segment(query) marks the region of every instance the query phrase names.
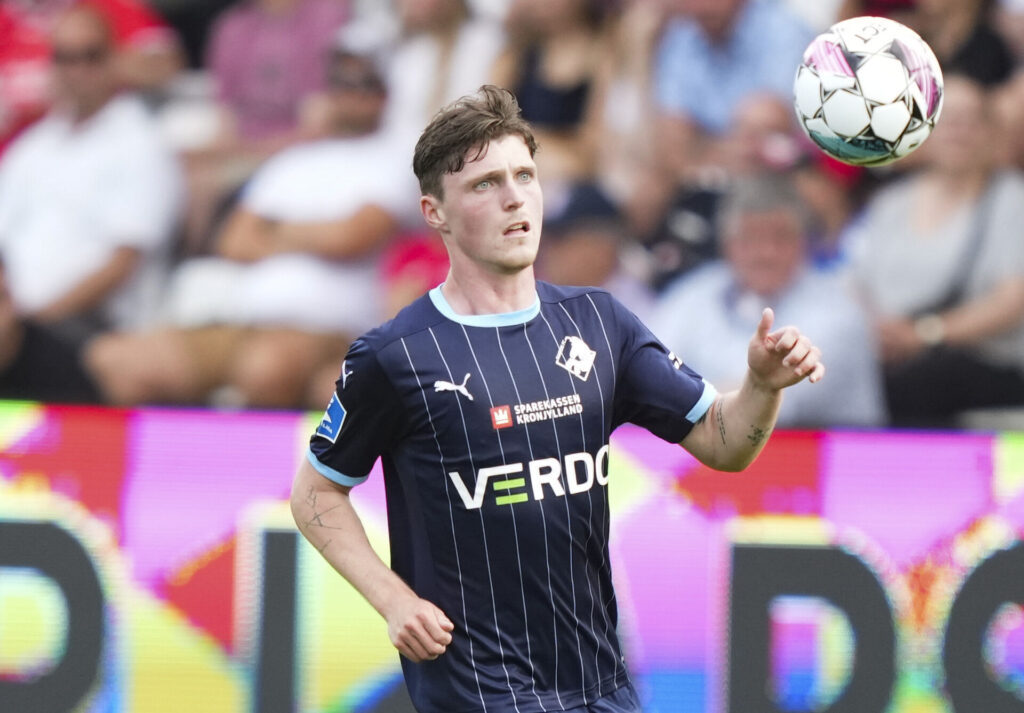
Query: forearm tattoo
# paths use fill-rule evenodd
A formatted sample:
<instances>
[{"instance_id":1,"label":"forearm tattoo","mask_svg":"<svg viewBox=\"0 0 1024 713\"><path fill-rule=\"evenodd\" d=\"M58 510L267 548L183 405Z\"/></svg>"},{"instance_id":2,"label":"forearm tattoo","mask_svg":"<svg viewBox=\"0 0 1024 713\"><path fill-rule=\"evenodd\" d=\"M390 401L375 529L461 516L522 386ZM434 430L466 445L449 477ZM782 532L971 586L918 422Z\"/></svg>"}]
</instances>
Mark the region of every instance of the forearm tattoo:
<instances>
[{"instance_id":1,"label":"forearm tattoo","mask_svg":"<svg viewBox=\"0 0 1024 713\"><path fill-rule=\"evenodd\" d=\"M724 417L724 410L721 403L713 404L713 407L717 405L717 409L715 409L715 417L717 422L719 435L724 446L726 443L726 433Z\"/></svg>"},{"instance_id":2,"label":"forearm tattoo","mask_svg":"<svg viewBox=\"0 0 1024 713\"><path fill-rule=\"evenodd\" d=\"M756 447L765 441L770 434L770 429L765 429L755 425L751 425L751 431L747 436L748 441L750 442L752 446Z\"/></svg>"},{"instance_id":3,"label":"forearm tattoo","mask_svg":"<svg viewBox=\"0 0 1024 713\"><path fill-rule=\"evenodd\" d=\"M315 527L338 530L343 528L327 524L322 519L323 516L340 507L340 505L336 505L320 512L317 512L317 494L311 486L304 501L310 506L313 513L312 518L305 522L305 527Z\"/></svg>"},{"instance_id":4,"label":"forearm tattoo","mask_svg":"<svg viewBox=\"0 0 1024 713\"><path fill-rule=\"evenodd\" d=\"M710 416L715 421L722 444L727 446L726 429L723 404L717 400L711 404L711 408L699 419L698 424ZM770 428L764 428L752 424L750 432L746 437L752 447L758 447L768 438L771 432Z\"/></svg>"}]
</instances>

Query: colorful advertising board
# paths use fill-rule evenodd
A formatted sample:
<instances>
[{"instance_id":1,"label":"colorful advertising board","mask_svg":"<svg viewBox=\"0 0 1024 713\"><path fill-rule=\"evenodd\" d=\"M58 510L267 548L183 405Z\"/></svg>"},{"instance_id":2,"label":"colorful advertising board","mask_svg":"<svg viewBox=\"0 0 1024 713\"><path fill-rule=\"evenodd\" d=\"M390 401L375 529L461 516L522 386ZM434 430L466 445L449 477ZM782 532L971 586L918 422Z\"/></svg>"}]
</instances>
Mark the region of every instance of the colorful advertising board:
<instances>
[{"instance_id":1,"label":"colorful advertising board","mask_svg":"<svg viewBox=\"0 0 1024 713\"><path fill-rule=\"evenodd\" d=\"M754 467L739 475L710 472L681 450L634 427L615 432L609 464L614 568L624 649L647 712L772 713L813 710L834 713L995 713L1024 710L1024 467L1024 434L871 432L778 432ZM119 713L408 711L397 657L379 617L295 531L287 503L291 478L320 415L159 409L120 410L0 403L0 711ZM352 493L371 540L386 559L385 491L377 471Z\"/></svg>"}]
</instances>

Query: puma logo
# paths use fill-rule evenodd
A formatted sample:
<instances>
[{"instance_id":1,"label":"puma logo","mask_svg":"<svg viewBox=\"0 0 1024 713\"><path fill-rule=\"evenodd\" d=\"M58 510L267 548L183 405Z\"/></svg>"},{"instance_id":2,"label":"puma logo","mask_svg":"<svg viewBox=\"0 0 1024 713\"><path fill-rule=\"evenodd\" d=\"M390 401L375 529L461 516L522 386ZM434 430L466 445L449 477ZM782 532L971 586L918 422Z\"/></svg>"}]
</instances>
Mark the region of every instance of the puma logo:
<instances>
[{"instance_id":1,"label":"puma logo","mask_svg":"<svg viewBox=\"0 0 1024 713\"><path fill-rule=\"evenodd\" d=\"M474 399L466 386L471 374L467 372L461 384L455 384L449 381L439 380L434 382L434 388L435 392L450 391L454 391L460 393L465 396L468 400L473 401Z\"/></svg>"}]
</instances>

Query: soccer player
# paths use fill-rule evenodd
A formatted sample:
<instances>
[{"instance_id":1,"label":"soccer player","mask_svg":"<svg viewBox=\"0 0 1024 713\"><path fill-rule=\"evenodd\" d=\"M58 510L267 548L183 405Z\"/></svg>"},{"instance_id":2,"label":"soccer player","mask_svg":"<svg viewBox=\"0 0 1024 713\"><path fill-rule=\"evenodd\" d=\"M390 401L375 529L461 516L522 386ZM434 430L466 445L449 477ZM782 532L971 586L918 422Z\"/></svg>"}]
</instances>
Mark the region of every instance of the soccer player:
<instances>
[{"instance_id":1,"label":"soccer player","mask_svg":"<svg viewBox=\"0 0 1024 713\"><path fill-rule=\"evenodd\" d=\"M542 194L534 160L537 145L510 92L487 85L441 110L420 136L412 163L422 191L420 207L427 224L440 233L450 255L450 271L444 283L353 343L342 365L337 387L293 484L292 510L300 530L322 554L386 619L392 643L399 649L409 694L419 711L580 712L640 711L616 635L616 607L609 561L608 465L610 432L630 421L682 446L710 467L733 471L746 467L759 453L774 424L783 388L803 380L818 381L825 373L818 349L793 326L772 331L772 312L766 310L748 347L748 375L739 390L722 395L662 346L643 324L604 290L556 286L535 280L533 266L541 234ZM373 551L349 499L349 490L366 479L376 458L382 458L389 518L391 569Z\"/></svg>"}]
</instances>

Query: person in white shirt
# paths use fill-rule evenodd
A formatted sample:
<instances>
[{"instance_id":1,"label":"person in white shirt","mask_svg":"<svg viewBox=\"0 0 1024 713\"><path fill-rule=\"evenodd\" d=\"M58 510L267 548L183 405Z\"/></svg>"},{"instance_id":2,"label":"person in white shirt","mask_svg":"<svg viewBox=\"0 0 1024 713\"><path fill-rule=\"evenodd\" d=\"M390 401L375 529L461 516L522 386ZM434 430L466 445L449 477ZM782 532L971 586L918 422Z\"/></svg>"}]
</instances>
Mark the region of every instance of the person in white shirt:
<instances>
[{"instance_id":1,"label":"person in white shirt","mask_svg":"<svg viewBox=\"0 0 1024 713\"><path fill-rule=\"evenodd\" d=\"M351 338L380 320L384 301L378 267L383 247L415 217L416 183L408 173L409 141L403 134L380 130L387 94L382 65L372 51L347 48L329 59L333 137L294 146L271 158L252 179L216 239L216 255L184 261L174 276L167 303L166 326L149 332L110 335L90 346L88 358L109 401L121 404L159 402L214 403L273 408L292 408L321 402L337 377L337 364ZM330 377L322 376L318 367L329 364Z\"/></svg>"},{"instance_id":2,"label":"person in white shirt","mask_svg":"<svg viewBox=\"0 0 1024 713\"><path fill-rule=\"evenodd\" d=\"M398 39L389 52L388 73L389 100L384 123L390 127L404 127L416 134L443 105L477 88L488 78L492 66L505 42L505 36L499 23L472 10L467 0L398 0L395 10L399 20ZM342 29L343 34L359 29L351 26Z\"/></svg>"},{"instance_id":3,"label":"person in white shirt","mask_svg":"<svg viewBox=\"0 0 1024 713\"><path fill-rule=\"evenodd\" d=\"M799 383L786 391L777 422L782 427L879 426L886 422L880 364L869 320L842 275L814 267L807 258L806 210L791 181L784 174L768 173L738 179L726 196L720 213L723 260L715 260L679 278L660 298L649 324L655 334L680 358L721 388L730 388L742 380L746 367L741 348L765 307L772 307L781 323L797 323L816 335L816 344L830 356L830 378L810 389ZM731 359L722 356L738 349L741 358Z\"/></svg>"},{"instance_id":4,"label":"person in white shirt","mask_svg":"<svg viewBox=\"0 0 1024 713\"><path fill-rule=\"evenodd\" d=\"M120 93L112 30L105 16L90 7L76 6L60 15L52 35L55 105L52 112L15 141L0 164L0 246L7 268L10 292L20 313L38 322L53 325L74 341L82 341L107 327L139 327L152 318L158 301L166 256L176 227L181 197L181 174L175 156L162 142L157 127L140 100L133 95Z\"/></svg>"}]
</instances>

